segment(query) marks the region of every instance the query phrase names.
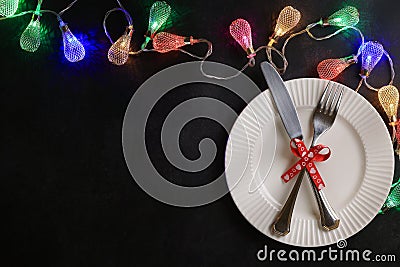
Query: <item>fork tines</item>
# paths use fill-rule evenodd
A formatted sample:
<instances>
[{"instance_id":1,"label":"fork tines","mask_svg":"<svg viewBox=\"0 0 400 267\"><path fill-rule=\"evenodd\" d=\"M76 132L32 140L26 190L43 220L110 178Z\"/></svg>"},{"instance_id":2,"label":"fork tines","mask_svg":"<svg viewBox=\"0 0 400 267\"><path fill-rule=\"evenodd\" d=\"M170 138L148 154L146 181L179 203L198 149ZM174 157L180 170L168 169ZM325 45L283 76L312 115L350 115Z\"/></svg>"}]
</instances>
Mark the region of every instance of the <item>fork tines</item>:
<instances>
[{"instance_id":1,"label":"fork tines","mask_svg":"<svg viewBox=\"0 0 400 267\"><path fill-rule=\"evenodd\" d=\"M317 106L318 111L326 114L333 115L337 113L341 102L344 90L344 88L339 84L333 84L329 81L325 88L320 100Z\"/></svg>"}]
</instances>

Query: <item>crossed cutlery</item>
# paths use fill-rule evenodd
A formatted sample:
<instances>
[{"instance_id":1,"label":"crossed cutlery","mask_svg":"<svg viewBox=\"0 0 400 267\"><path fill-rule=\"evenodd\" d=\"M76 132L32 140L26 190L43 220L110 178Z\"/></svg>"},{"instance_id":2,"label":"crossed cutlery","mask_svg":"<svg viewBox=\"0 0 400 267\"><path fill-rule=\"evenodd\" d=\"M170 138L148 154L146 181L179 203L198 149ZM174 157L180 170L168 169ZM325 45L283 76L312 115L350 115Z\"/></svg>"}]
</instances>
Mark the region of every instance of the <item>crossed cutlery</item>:
<instances>
[{"instance_id":1,"label":"crossed cutlery","mask_svg":"<svg viewBox=\"0 0 400 267\"><path fill-rule=\"evenodd\" d=\"M282 79L273 66L267 62L262 62L261 67L262 71L267 82L280 116L287 132L290 138L303 140L302 131L296 110ZM336 86L329 82L326 86L322 95L313 113L313 122L314 132L311 147L315 145L321 135L331 128L336 118L341 102L343 94L343 88L339 85ZM287 235L290 231L290 224L295 203L306 169L303 169L298 176L297 180L283 207L277 216L271 228L274 233L282 236ZM325 230L332 230L339 227L340 220L331 206L323 191L317 188L309 174L307 172L319 209L321 225Z\"/></svg>"}]
</instances>

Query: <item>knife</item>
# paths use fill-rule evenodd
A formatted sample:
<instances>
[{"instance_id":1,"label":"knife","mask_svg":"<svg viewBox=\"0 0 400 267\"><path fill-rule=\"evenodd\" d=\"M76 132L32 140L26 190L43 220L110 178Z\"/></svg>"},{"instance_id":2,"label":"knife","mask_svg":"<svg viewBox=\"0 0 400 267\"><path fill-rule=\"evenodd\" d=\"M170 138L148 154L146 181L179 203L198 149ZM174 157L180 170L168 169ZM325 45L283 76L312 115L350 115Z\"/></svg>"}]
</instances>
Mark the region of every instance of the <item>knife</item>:
<instances>
[{"instance_id":1,"label":"knife","mask_svg":"<svg viewBox=\"0 0 400 267\"><path fill-rule=\"evenodd\" d=\"M301 127L296 110L286 87L281 77L274 67L267 62L261 62L261 69L265 78L284 126L290 138L291 139L295 138L303 140L302 130ZM283 207L276 218L271 228L274 233L282 236L287 235L290 231L290 225L294 206L305 171L304 168L299 175L293 188ZM323 192L317 190L311 178L309 178L312 185L313 191L317 201L320 213L321 223L324 229L329 230L337 228L337 218L329 204Z\"/></svg>"}]
</instances>

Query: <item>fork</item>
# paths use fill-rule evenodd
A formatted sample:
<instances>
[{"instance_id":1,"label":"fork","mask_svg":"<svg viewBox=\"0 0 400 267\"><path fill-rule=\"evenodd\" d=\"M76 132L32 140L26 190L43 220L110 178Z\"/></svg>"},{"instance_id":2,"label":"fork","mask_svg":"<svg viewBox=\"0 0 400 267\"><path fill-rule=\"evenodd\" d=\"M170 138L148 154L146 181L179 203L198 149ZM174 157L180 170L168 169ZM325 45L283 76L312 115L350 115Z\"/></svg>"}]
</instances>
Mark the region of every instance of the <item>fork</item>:
<instances>
[{"instance_id":1,"label":"fork","mask_svg":"<svg viewBox=\"0 0 400 267\"><path fill-rule=\"evenodd\" d=\"M336 118L341 102L343 94L343 88L339 90L339 84L334 89L331 85L330 81L325 88L317 106L314 111L313 120L314 132L311 147L316 145L316 143L321 135L331 128ZM282 236L287 235L290 231L290 224L294 206L303 177L305 172L304 168L300 173L294 186L290 194L283 207L279 213L275 221L272 225L272 231L277 234ZM334 210L329 203L323 191L324 190L318 190L308 173L307 173L315 196L318 204L320 214L321 226L328 231L338 228L340 221Z\"/></svg>"}]
</instances>

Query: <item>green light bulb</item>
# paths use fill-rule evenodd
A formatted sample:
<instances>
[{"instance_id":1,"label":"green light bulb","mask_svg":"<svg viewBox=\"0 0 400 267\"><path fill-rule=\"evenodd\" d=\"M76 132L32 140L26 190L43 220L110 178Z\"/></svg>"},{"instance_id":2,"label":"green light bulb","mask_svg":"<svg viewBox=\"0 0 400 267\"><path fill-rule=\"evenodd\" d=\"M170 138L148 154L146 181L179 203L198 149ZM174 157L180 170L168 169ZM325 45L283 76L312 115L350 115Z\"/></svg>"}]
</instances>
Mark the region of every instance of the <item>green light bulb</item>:
<instances>
[{"instance_id":1,"label":"green light bulb","mask_svg":"<svg viewBox=\"0 0 400 267\"><path fill-rule=\"evenodd\" d=\"M149 25L148 30L150 33L153 39L154 35L167 20L170 15L171 11L171 7L164 1L156 1L152 6L150 11L149 20Z\"/></svg>"},{"instance_id":2,"label":"green light bulb","mask_svg":"<svg viewBox=\"0 0 400 267\"><path fill-rule=\"evenodd\" d=\"M148 30L146 34L146 38L141 48L145 49L149 41L154 38L155 35L158 30L165 24L169 17L171 13L171 7L164 1L156 1L152 6L150 10L149 21Z\"/></svg>"},{"instance_id":3,"label":"green light bulb","mask_svg":"<svg viewBox=\"0 0 400 267\"><path fill-rule=\"evenodd\" d=\"M19 0L0 0L0 16L9 16L14 15L18 7Z\"/></svg>"},{"instance_id":4,"label":"green light bulb","mask_svg":"<svg viewBox=\"0 0 400 267\"><path fill-rule=\"evenodd\" d=\"M359 14L358 10L354 7L350 6L347 6L337 11L326 19L322 20L322 24L325 26L335 26L339 27L354 26L359 22Z\"/></svg>"},{"instance_id":5,"label":"green light bulb","mask_svg":"<svg viewBox=\"0 0 400 267\"><path fill-rule=\"evenodd\" d=\"M20 45L23 50L30 52L34 52L39 48L40 44L40 17L36 17L38 18L36 20L33 16L31 21L25 30L22 34L20 38Z\"/></svg>"},{"instance_id":6,"label":"green light bulb","mask_svg":"<svg viewBox=\"0 0 400 267\"><path fill-rule=\"evenodd\" d=\"M382 212L384 212L392 208L399 207L400 207L400 179L399 182L398 182L392 186L392 189L381 211Z\"/></svg>"}]
</instances>

